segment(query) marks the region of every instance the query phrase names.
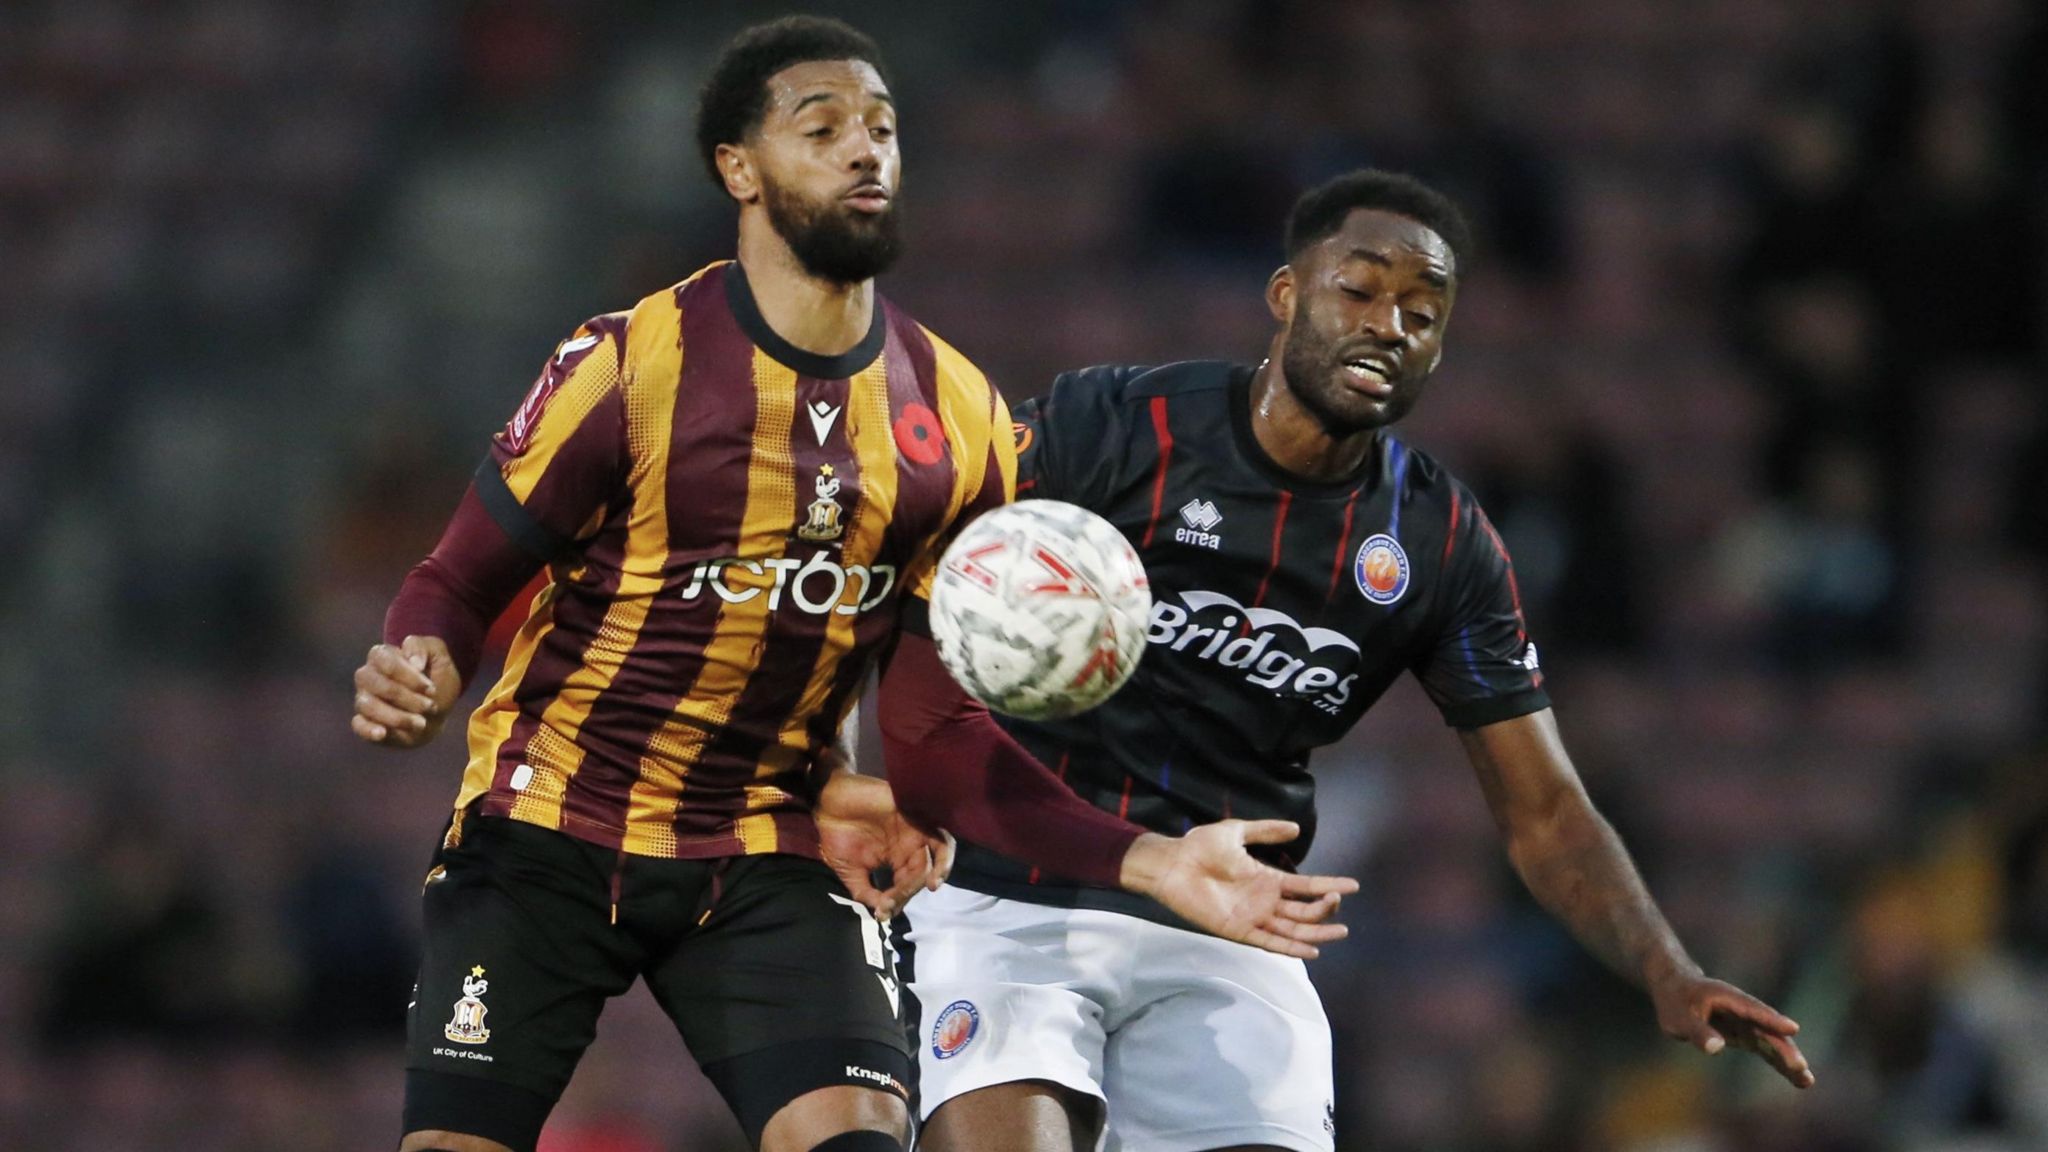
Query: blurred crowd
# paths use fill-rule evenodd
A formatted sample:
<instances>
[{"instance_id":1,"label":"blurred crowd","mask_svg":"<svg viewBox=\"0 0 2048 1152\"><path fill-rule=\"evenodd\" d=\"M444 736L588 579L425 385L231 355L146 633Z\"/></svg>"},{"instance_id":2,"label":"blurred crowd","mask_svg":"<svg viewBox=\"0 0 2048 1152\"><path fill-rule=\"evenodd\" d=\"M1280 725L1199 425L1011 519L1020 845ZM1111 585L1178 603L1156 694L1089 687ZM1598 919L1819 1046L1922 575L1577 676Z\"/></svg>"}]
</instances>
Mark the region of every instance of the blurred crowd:
<instances>
[{"instance_id":1,"label":"blurred crowd","mask_svg":"<svg viewBox=\"0 0 2048 1152\"><path fill-rule=\"evenodd\" d=\"M1021 398L1087 362L1261 356L1270 327L1260 297L1291 197L1318 178L1367 164L1413 170L1463 199L1480 228L1440 375L1407 433L1474 483L1513 551L1567 744L1701 962L1798 1016L1820 1086L1800 1096L1732 1054L1711 1061L1659 1038L1645 1001L1581 954L1515 883L1455 742L1409 688L1319 762L1324 818L1313 865L1363 877L1350 939L1312 967L1339 1033L1339 1147L1378 1152L2003 1152L2048 1147L2048 87L2048 9L2018 0L1280 0L960 0L942 5L810 5L858 22L890 53L903 120L911 253L884 288ZM475 461L557 339L731 251L731 213L700 171L689 123L704 64L733 30L784 5L360 0L25 0L0 7L0 528L17 555L0 582L0 1148L55 1152L391 1148L420 877L460 773L457 740L405 757L358 747L346 729L347 682L404 571L430 547ZM643 991L614 1006L543 1147L548 1152L693 1152L738 1147L734 1128Z\"/></svg>"}]
</instances>

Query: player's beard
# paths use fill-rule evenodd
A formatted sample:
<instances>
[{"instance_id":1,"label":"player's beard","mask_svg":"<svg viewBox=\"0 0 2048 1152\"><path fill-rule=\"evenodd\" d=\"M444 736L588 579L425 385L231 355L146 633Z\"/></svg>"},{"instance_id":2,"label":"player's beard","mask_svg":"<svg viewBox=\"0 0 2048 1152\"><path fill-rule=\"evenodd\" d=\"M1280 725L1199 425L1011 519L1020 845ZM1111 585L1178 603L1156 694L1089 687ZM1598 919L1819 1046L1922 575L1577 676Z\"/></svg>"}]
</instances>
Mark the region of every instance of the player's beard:
<instances>
[{"instance_id":1,"label":"player's beard","mask_svg":"<svg viewBox=\"0 0 2048 1152\"><path fill-rule=\"evenodd\" d=\"M809 274L835 284L856 284L875 277L890 268L903 251L897 201L892 194L887 210L874 215L859 213L837 200L822 203L810 200L772 180L763 180L763 203L772 226Z\"/></svg>"},{"instance_id":2,"label":"player's beard","mask_svg":"<svg viewBox=\"0 0 2048 1152\"><path fill-rule=\"evenodd\" d=\"M1413 405L1421 387L1404 379L1394 380L1394 393L1378 403L1341 382L1345 366L1336 342L1316 332L1303 301L1299 302L1282 353L1282 376L1288 390L1333 439L1396 423Z\"/></svg>"}]
</instances>

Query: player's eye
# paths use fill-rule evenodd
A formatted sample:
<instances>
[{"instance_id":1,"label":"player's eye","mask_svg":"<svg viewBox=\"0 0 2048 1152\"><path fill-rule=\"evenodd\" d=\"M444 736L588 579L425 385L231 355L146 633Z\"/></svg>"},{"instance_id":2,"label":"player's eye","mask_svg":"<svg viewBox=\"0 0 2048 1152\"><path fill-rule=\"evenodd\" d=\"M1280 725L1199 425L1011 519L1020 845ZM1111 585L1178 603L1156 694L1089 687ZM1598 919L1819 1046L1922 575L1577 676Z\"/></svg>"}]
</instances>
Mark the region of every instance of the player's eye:
<instances>
[{"instance_id":1,"label":"player's eye","mask_svg":"<svg viewBox=\"0 0 2048 1152\"><path fill-rule=\"evenodd\" d=\"M894 128L887 125L878 125L870 130L871 138L875 140L885 142L893 138L895 134Z\"/></svg>"},{"instance_id":2,"label":"player's eye","mask_svg":"<svg viewBox=\"0 0 2048 1152\"><path fill-rule=\"evenodd\" d=\"M1407 315L1408 322L1413 327L1420 330L1426 330L1434 326L1436 319L1433 315L1427 313L1410 311Z\"/></svg>"},{"instance_id":3,"label":"player's eye","mask_svg":"<svg viewBox=\"0 0 2048 1152\"><path fill-rule=\"evenodd\" d=\"M808 138L820 140L826 139L833 135L834 129L828 125L824 125L810 130L805 133Z\"/></svg>"}]
</instances>

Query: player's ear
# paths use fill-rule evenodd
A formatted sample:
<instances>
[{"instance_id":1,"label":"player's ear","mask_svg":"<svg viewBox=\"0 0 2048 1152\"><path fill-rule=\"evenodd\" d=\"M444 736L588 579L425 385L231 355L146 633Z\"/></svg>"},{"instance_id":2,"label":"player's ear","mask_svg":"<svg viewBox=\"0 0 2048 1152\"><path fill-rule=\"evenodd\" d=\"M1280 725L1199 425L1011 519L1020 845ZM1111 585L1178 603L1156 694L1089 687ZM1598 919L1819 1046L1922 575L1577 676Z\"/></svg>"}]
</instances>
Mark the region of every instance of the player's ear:
<instances>
[{"instance_id":1,"label":"player's ear","mask_svg":"<svg viewBox=\"0 0 2048 1152\"><path fill-rule=\"evenodd\" d=\"M1272 273L1266 286L1265 297L1271 315L1276 322L1285 325L1290 321L1295 309L1295 291L1294 274L1291 264L1283 264Z\"/></svg>"},{"instance_id":2,"label":"player's ear","mask_svg":"<svg viewBox=\"0 0 2048 1152\"><path fill-rule=\"evenodd\" d=\"M760 196L760 181L752 157L744 147L731 144L719 144L715 154L716 165L728 194L741 203L752 203Z\"/></svg>"}]
</instances>

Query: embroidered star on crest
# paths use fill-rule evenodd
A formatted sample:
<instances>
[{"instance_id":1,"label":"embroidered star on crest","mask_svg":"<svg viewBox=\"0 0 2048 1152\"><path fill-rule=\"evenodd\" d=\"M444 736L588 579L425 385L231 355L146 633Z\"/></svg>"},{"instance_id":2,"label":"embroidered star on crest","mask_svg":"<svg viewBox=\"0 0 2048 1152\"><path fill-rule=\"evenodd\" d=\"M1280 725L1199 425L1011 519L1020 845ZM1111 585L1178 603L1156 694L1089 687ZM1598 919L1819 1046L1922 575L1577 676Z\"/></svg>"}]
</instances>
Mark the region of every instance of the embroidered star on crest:
<instances>
[{"instance_id":1,"label":"embroidered star on crest","mask_svg":"<svg viewBox=\"0 0 2048 1152\"><path fill-rule=\"evenodd\" d=\"M478 965L471 968L471 975L475 977L481 977L485 975L485 967Z\"/></svg>"}]
</instances>

